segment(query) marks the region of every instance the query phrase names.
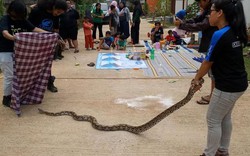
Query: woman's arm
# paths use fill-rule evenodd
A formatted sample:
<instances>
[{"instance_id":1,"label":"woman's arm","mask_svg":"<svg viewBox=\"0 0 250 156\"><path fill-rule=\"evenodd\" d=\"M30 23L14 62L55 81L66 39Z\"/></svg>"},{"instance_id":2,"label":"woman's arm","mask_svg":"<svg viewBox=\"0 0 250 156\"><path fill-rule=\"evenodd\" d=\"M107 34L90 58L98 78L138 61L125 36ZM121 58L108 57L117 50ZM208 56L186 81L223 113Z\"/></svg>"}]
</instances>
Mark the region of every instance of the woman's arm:
<instances>
[{"instance_id":1,"label":"woman's arm","mask_svg":"<svg viewBox=\"0 0 250 156\"><path fill-rule=\"evenodd\" d=\"M2 34L6 39L14 41L15 37L8 32L7 30L3 30L2 33Z\"/></svg>"},{"instance_id":2,"label":"woman's arm","mask_svg":"<svg viewBox=\"0 0 250 156\"><path fill-rule=\"evenodd\" d=\"M211 67L213 63L214 62L211 62L204 60L201 65L196 75L195 74L194 83L197 84L198 84L200 79L208 73L209 69L211 69Z\"/></svg>"},{"instance_id":3,"label":"woman's arm","mask_svg":"<svg viewBox=\"0 0 250 156\"><path fill-rule=\"evenodd\" d=\"M49 32L42 29L36 27L31 31L36 32L42 32L47 33Z\"/></svg>"}]
</instances>

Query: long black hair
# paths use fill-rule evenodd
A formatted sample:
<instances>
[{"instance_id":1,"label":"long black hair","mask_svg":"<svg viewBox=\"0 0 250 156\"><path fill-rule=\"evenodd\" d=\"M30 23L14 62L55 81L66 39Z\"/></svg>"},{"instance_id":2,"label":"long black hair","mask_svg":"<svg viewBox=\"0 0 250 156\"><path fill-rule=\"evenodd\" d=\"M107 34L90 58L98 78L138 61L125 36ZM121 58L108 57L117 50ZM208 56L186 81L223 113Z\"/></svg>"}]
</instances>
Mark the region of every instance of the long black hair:
<instances>
[{"instance_id":1,"label":"long black hair","mask_svg":"<svg viewBox=\"0 0 250 156\"><path fill-rule=\"evenodd\" d=\"M213 3L216 10L222 10L225 16L226 21L227 21L235 34L236 35L238 36L240 41L241 41L245 47L248 41L247 31L245 18L243 6L241 0L214 0Z\"/></svg>"},{"instance_id":2,"label":"long black hair","mask_svg":"<svg viewBox=\"0 0 250 156\"><path fill-rule=\"evenodd\" d=\"M101 8L99 9L97 9L97 6L100 5L101 7L101 3L96 3L95 7L96 13L100 13L101 12Z\"/></svg>"},{"instance_id":3,"label":"long black hair","mask_svg":"<svg viewBox=\"0 0 250 156\"><path fill-rule=\"evenodd\" d=\"M8 15L18 20L21 20L26 19L27 15L27 9L25 3L21 0L15 0L11 2L6 12L7 12Z\"/></svg>"},{"instance_id":4,"label":"long black hair","mask_svg":"<svg viewBox=\"0 0 250 156\"><path fill-rule=\"evenodd\" d=\"M143 13L142 7L140 1L139 0L135 0L133 3L134 5L134 9L133 13L136 13L134 12L139 11L140 15L140 17Z\"/></svg>"},{"instance_id":5,"label":"long black hair","mask_svg":"<svg viewBox=\"0 0 250 156\"><path fill-rule=\"evenodd\" d=\"M66 11L68 7L66 1L64 0L38 0L37 5L38 7L44 10L49 10L58 9Z\"/></svg>"}]
</instances>

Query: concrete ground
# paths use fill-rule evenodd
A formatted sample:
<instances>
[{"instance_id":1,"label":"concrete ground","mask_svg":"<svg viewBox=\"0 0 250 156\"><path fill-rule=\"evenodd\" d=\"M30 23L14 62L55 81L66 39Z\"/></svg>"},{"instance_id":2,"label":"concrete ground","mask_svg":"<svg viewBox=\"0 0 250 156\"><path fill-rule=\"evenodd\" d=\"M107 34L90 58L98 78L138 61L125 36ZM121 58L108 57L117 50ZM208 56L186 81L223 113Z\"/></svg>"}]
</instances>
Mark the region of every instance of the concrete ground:
<instances>
[{"instance_id":1,"label":"concrete ground","mask_svg":"<svg viewBox=\"0 0 250 156\"><path fill-rule=\"evenodd\" d=\"M80 115L86 114L95 116L101 124L111 125L120 123L124 123L134 125L140 125L148 121L161 112L169 106L181 100L187 93L192 78L153 78L145 77L142 70L97 70L93 67L88 67L87 64L91 62L95 62L97 57L98 51L86 51L84 47L83 32L81 29L79 33L80 53L75 54L72 50L65 51L63 60L54 62L52 72L57 78L55 83L59 90L59 93L54 93L46 92L43 103L39 105L22 106L22 117L18 118L13 111L5 107L0 107L0 156L85 156L94 155L98 156L103 155L126 156L197 156L202 153L206 143L206 138L207 130L205 117L208 106L196 104L196 101L200 96L209 94L210 84L209 78L205 78L205 83L200 92L196 93L193 99L186 105L166 118L154 127L147 131L139 135L132 134L128 132L119 131L115 132L104 132L93 129L89 123L85 122L78 122L67 116L59 117L52 117L39 114L37 108L55 112L66 110L74 111ZM249 156L250 150L250 115L249 110L250 90L248 89L245 93L238 101L235 107L232 117L234 126L230 149L230 156ZM150 30L150 25L144 19L141 24L140 38L145 40L147 32ZM1 78L0 86L2 89L2 78ZM76 67L76 63L81 64ZM104 30L108 30L106 26Z\"/></svg>"}]
</instances>

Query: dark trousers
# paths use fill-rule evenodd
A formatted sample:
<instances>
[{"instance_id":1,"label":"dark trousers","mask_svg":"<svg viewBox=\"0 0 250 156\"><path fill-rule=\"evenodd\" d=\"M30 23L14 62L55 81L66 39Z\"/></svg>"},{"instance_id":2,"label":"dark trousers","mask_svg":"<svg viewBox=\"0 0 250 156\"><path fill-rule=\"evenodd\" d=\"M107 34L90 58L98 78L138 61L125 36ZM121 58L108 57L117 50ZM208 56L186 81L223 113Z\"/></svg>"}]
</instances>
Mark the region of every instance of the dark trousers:
<instances>
[{"instance_id":1,"label":"dark trousers","mask_svg":"<svg viewBox=\"0 0 250 156\"><path fill-rule=\"evenodd\" d=\"M99 38L102 37L103 37L102 27L102 23L94 23L94 27L92 36L94 40L95 38L96 40L96 33L98 27L99 33Z\"/></svg>"},{"instance_id":2,"label":"dark trousers","mask_svg":"<svg viewBox=\"0 0 250 156\"><path fill-rule=\"evenodd\" d=\"M131 27L131 36L133 44L138 44L139 42L139 34L140 26L140 22L136 22L135 21L134 26Z\"/></svg>"},{"instance_id":3,"label":"dark trousers","mask_svg":"<svg viewBox=\"0 0 250 156\"><path fill-rule=\"evenodd\" d=\"M120 32L120 33L125 35L127 39L130 35L129 28L129 22L125 21L120 21L120 26L119 26L117 31Z\"/></svg>"}]
</instances>

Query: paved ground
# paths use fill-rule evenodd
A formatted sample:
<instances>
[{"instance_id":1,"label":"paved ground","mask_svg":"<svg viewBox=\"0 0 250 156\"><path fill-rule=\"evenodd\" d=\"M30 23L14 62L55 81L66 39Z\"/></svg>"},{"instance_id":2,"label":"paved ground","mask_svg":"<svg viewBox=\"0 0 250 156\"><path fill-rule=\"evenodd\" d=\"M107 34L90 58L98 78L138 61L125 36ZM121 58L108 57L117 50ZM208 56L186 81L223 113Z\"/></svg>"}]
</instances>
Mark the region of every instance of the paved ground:
<instances>
[{"instance_id":1,"label":"paved ground","mask_svg":"<svg viewBox=\"0 0 250 156\"><path fill-rule=\"evenodd\" d=\"M84 51L83 32L81 29L79 35L80 49L80 53L74 55L73 50L64 52L65 59L53 63L53 74L57 76L56 85L59 89L58 93L53 93L47 92L42 105L22 106L22 117L18 118L10 109L0 106L0 156L82 156L90 155L139 156L196 156L202 153L204 147L206 142L206 126L205 117L207 106L196 105L195 101L202 95L209 94L209 79L205 78L206 82L203 87L188 104L162 121L156 126L142 134L136 135L126 132L105 132L94 130L88 122L77 122L68 117L51 117L38 114L37 108L42 108L46 110L53 111L72 110L79 114L87 114L95 116L100 123L109 125L120 123L125 123L133 125L139 125L148 121L165 109L166 105L170 105L177 102L183 98L186 94L190 84L191 78L172 79L168 78L156 79L144 77L142 70L96 70L95 68L86 66L90 62L96 62L97 51ZM250 90L247 90L245 94L238 101L233 114L234 129L232 139L230 151L230 156L248 156L250 152L250 115L249 110ZM146 38L146 34L150 29L150 25L144 21L141 23L141 39ZM0 79L0 86L2 89L2 79ZM75 66L76 62L81 65Z\"/></svg>"}]
</instances>

